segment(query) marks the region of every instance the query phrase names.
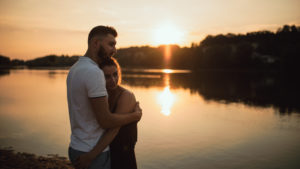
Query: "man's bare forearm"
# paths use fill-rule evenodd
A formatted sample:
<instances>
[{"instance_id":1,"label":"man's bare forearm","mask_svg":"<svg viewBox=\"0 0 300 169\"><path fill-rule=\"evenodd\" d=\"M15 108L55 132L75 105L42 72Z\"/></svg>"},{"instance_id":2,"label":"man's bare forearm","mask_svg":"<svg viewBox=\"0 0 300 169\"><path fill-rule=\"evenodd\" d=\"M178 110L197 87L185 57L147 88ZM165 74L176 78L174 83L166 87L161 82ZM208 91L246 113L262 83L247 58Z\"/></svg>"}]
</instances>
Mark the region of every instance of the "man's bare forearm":
<instances>
[{"instance_id":1,"label":"man's bare forearm","mask_svg":"<svg viewBox=\"0 0 300 169\"><path fill-rule=\"evenodd\" d=\"M117 114L112 114L109 109L108 106L108 102L106 97L101 97L103 98L94 98L90 99L92 106L93 110L95 113L96 118L100 126L105 129L112 128L120 127L120 126L128 124L135 121L139 121L142 115L141 110L138 105L135 109L134 112L122 114L124 112L121 112Z\"/></svg>"},{"instance_id":2,"label":"man's bare forearm","mask_svg":"<svg viewBox=\"0 0 300 169\"><path fill-rule=\"evenodd\" d=\"M133 122L137 121L141 118L140 117L137 112L132 112L134 113L122 113L114 114L110 113L105 117L107 117L105 121L103 118L100 123L103 128L107 129L119 127L130 123Z\"/></svg>"},{"instance_id":3,"label":"man's bare forearm","mask_svg":"<svg viewBox=\"0 0 300 169\"><path fill-rule=\"evenodd\" d=\"M76 167L74 168L88 168L92 162L99 154L103 152L103 151L113 140L116 136L119 130L119 128L116 128L108 130L102 135L104 136L100 137L97 143L93 149L89 152L83 154L78 157L77 160Z\"/></svg>"},{"instance_id":4,"label":"man's bare forearm","mask_svg":"<svg viewBox=\"0 0 300 169\"><path fill-rule=\"evenodd\" d=\"M104 134L98 141L98 142L94 148L89 152L90 155L93 159L102 152L103 152L104 149L111 143L118 133L118 132L120 128L114 128L107 130Z\"/></svg>"}]
</instances>

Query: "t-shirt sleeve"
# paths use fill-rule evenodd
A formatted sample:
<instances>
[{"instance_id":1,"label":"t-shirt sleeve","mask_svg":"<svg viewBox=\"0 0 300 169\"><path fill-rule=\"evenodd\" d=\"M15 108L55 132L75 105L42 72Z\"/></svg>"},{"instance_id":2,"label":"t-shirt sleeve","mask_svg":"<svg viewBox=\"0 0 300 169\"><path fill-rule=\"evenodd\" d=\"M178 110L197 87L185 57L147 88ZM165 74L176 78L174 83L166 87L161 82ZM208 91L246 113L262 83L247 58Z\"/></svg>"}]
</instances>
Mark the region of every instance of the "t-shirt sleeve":
<instances>
[{"instance_id":1,"label":"t-shirt sleeve","mask_svg":"<svg viewBox=\"0 0 300 169\"><path fill-rule=\"evenodd\" d=\"M86 78L86 87L88 95L88 97L92 98L95 97L100 97L107 96L106 85L106 83L104 75L102 70L98 69L93 69L89 71Z\"/></svg>"}]
</instances>

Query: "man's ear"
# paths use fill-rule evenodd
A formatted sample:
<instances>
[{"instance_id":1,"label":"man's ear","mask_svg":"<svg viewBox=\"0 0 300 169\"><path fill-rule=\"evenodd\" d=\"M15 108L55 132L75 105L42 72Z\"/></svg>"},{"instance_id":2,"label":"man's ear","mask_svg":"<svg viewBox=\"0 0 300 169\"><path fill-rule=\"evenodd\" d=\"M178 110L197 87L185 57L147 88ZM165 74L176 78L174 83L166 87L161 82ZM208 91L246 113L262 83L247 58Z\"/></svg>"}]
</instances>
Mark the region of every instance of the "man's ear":
<instances>
[{"instance_id":1,"label":"man's ear","mask_svg":"<svg viewBox=\"0 0 300 169\"><path fill-rule=\"evenodd\" d=\"M98 44L99 46L100 40L98 37L93 37L91 40L90 44L93 48L97 48Z\"/></svg>"}]
</instances>

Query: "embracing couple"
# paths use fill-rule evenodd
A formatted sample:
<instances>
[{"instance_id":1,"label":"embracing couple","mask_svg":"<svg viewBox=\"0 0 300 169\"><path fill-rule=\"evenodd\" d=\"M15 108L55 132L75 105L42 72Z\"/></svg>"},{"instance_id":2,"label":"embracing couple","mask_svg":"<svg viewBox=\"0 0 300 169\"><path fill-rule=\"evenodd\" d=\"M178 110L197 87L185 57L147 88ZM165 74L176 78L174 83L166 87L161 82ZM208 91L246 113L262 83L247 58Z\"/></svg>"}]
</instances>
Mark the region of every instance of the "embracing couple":
<instances>
[{"instance_id":1,"label":"embracing couple","mask_svg":"<svg viewBox=\"0 0 300 169\"><path fill-rule=\"evenodd\" d=\"M137 140L137 122L141 119L142 111L132 92L120 86L121 78L121 73L119 65L116 60L111 57L117 52L115 47L116 43L117 32L114 28L106 26L97 26L92 29L88 36L88 48L85 55L79 58L79 60L71 67L67 77L67 91L68 105L71 128L71 140L68 151L70 160L76 169L133 169L137 168L134 150L135 144Z\"/></svg>"}]
</instances>

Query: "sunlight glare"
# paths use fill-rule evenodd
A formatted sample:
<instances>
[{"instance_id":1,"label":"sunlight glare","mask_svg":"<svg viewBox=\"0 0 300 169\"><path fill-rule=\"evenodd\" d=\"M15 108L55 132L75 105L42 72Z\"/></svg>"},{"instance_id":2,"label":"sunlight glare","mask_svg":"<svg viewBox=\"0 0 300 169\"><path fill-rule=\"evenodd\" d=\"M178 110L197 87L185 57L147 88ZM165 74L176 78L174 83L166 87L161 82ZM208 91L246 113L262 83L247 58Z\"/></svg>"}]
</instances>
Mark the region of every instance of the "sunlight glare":
<instances>
[{"instance_id":1,"label":"sunlight glare","mask_svg":"<svg viewBox=\"0 0 300 169\"><path fill-rule=\"evenodd\" d=\"M175 99L175 96L172 92L171 94L170 87L168 86L166 86L163 91L163 92L159 94L157 98L158 102L162 107L161 112L163 115L168 116L171 114L171 108L174 103Z\"/></svg>"},{"instance_id":2,"label":"sunlight glare","mask_svg":"<svg viewBox=\"0 0 300 169\"><path fill-rule=\"evenodd\" d=\"M185 33L176 26L172 24L164 24L155 29L153 35L154 33L154 42L156 45L160 45L165 44L163 45L172 44L177 44L182 42L184 34Z\"/></svg>"},{"instance_id":3,"label":"sunlight glare","mask_svg":"<svg viewBox=\"0 0 300 169\"><path fill-rule=\"evenodd\" d=\"M169 69L163 69L163 71L162 69L163 73L168 73L166 74L173 73L173 70Z\"/></svg>"}]
</instances>

